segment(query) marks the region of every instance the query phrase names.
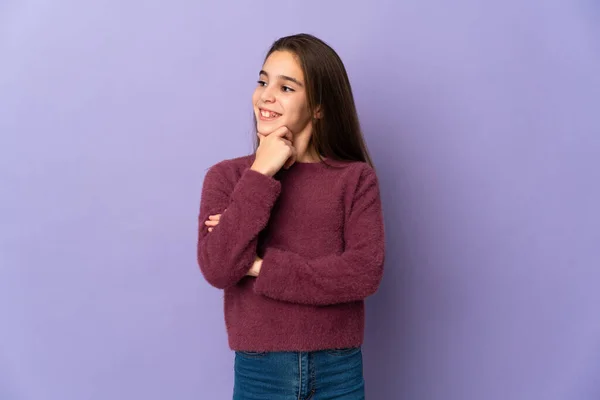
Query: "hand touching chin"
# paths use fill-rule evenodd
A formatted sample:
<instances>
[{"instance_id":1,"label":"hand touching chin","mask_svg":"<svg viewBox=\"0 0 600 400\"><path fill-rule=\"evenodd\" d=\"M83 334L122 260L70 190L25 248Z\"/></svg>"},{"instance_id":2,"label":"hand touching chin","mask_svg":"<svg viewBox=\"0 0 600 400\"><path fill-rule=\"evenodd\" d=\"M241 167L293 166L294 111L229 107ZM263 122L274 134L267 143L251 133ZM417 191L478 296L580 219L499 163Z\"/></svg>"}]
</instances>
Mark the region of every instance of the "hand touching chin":
<instances>
[{"instance_id":1,"label":"hand touching chin","mask_svg":"<svg viewBox=\"0 0 600 400\"><path fill-rule=\"evenodd\" d=\"M285 124L281 123L275 124L270 124L262 122L258 122L257 127L257 131L260 135L265 136L267 136L285 125Z\"/></svg>"}]
</instances>

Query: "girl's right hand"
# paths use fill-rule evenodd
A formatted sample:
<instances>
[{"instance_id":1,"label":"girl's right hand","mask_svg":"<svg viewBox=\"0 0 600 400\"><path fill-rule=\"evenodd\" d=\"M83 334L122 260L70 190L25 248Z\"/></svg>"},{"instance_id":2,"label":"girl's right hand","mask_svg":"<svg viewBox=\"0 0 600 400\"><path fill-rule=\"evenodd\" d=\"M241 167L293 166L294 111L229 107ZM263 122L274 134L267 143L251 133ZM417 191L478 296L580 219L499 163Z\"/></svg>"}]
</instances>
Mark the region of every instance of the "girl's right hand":
<instances>
[{"instance_id":1,"label":"girl's right hand","mask_svg":"<svg viewBox=\"0 0 600 400\"><path fill-rule=\"evenodd\" d=\"M251 169L268 176L273 176L283 167L287 169L295 162L297 154L292 142L293 138L291 131L286 126L282 126L271 133L267 135L257 133L260 139L260 143L256 153L256 157Z\"/></svg>"}]
</instances>

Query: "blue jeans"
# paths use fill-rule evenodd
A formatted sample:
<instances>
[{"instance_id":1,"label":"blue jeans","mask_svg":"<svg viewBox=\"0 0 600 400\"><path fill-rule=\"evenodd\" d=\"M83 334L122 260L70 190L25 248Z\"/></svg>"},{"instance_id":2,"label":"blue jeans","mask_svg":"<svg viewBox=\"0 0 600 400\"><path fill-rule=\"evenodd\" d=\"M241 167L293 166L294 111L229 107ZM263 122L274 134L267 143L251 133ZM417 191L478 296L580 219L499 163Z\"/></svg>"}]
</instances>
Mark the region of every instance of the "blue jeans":
<instances>
[{"instance_id":1,"label":"blue jeans","mask_svg":"<svg viewBox=\"0 0 600 400\"><path fill-rule=\"evenodd\" d=\"M323 400L327 399L346 400L365 400L362 357L361 347L337 350L328 350L309 352L248 352L236 351L234 367L235 374L233 400Z\"/></svg>"}]
</instances>

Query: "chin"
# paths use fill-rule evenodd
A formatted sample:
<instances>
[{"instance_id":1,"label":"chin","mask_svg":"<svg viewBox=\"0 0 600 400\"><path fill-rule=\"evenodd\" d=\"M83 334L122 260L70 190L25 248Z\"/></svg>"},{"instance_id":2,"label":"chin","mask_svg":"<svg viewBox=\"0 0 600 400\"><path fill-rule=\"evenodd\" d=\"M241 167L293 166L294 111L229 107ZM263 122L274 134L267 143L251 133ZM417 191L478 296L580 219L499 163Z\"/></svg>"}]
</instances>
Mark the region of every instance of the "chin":
<instances>
[{"instance_id":1,"label":"chin","mask_svg":"<svg viewBox=\"0 0 600 400\"><path fill-rule=\"evenodd\" d=\"M257 130L260 132L266 132L263 134L267 135L273 132L285 124L283 121L277 121L267 122L258 120L257 123Z\"/></svg>"}]
</instances>

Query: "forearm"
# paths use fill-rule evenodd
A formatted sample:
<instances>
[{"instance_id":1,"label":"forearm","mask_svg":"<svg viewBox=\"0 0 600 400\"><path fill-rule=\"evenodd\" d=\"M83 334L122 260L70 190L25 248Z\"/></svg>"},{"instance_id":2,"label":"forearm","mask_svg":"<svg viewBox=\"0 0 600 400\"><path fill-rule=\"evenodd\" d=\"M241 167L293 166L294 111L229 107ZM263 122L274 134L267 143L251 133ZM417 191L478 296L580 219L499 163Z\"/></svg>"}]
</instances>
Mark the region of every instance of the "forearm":
<instances>
[{"instance_id":1,"label":"forearm","mask_svg":"<svg viewBox=\"0 0 600 400\"><path fill-rule=\"evenodd\" d=\"M385 246L383 216L376 175L373 170L366 169L361 180L357 185L350 214L344 226L344 248L343 252L317 258L307 258L293 252L275 248L267 248L264 253L261 271L253 288L258 293L279 300L303 304L324 305L343 303L362 300L375 292L379 286L383 273Z\"/></svg>"},{"instance_id":2,"label":"forearm","mask_svg":"<svg viewBox=\"0 0 600 400\"><path fill-rule=\"evenodd\" d=\"M265 253L254 289L256 293L275 299L294 303L316 305L327 305L358 301L362 300L376 292L380 283L383 273L384 257L384 246L370 247L370 252L351 251L338 255L334 255L312 260L307 260L297 254L276 249L268 249Z\"/></svg>"},{"instance_id":3,"label":"forearm","mask_svg":"<svg viewBox=\"0 0 600 400\"><path fill-rule=\"evenodd\" d=\"M205 279L212 285L218 288L224 288L236 284L246 273L252 265L256 257L258 235L267 225L272 207L279 194L280 187L278 182L253 171L246 171L238 183L227 204L222 201L213 201L210 192L203 193L199 222L198 251L198 262ZM222 212L226 207L227 211L222 214L218 225L210 233L204 223L209 215Z\"/></svg>"},{"instance_id":4,"label":"forearm","mask_svg":"<svg viewBox=\"0 0 600 400\"><path fill-rule=\"evenodd\" d=\"M228 208L227 212L223 215L219 224L210 233L204 234L198 245L198 259L203 275L211 285L222 289L235 284L241 279L250 268L255 260L258 236L261 227L257 226L245 225L243 232L238 229L239 224L247 223L244 212L239 207L232 203Z\"/></svg>"}]
</instances>

